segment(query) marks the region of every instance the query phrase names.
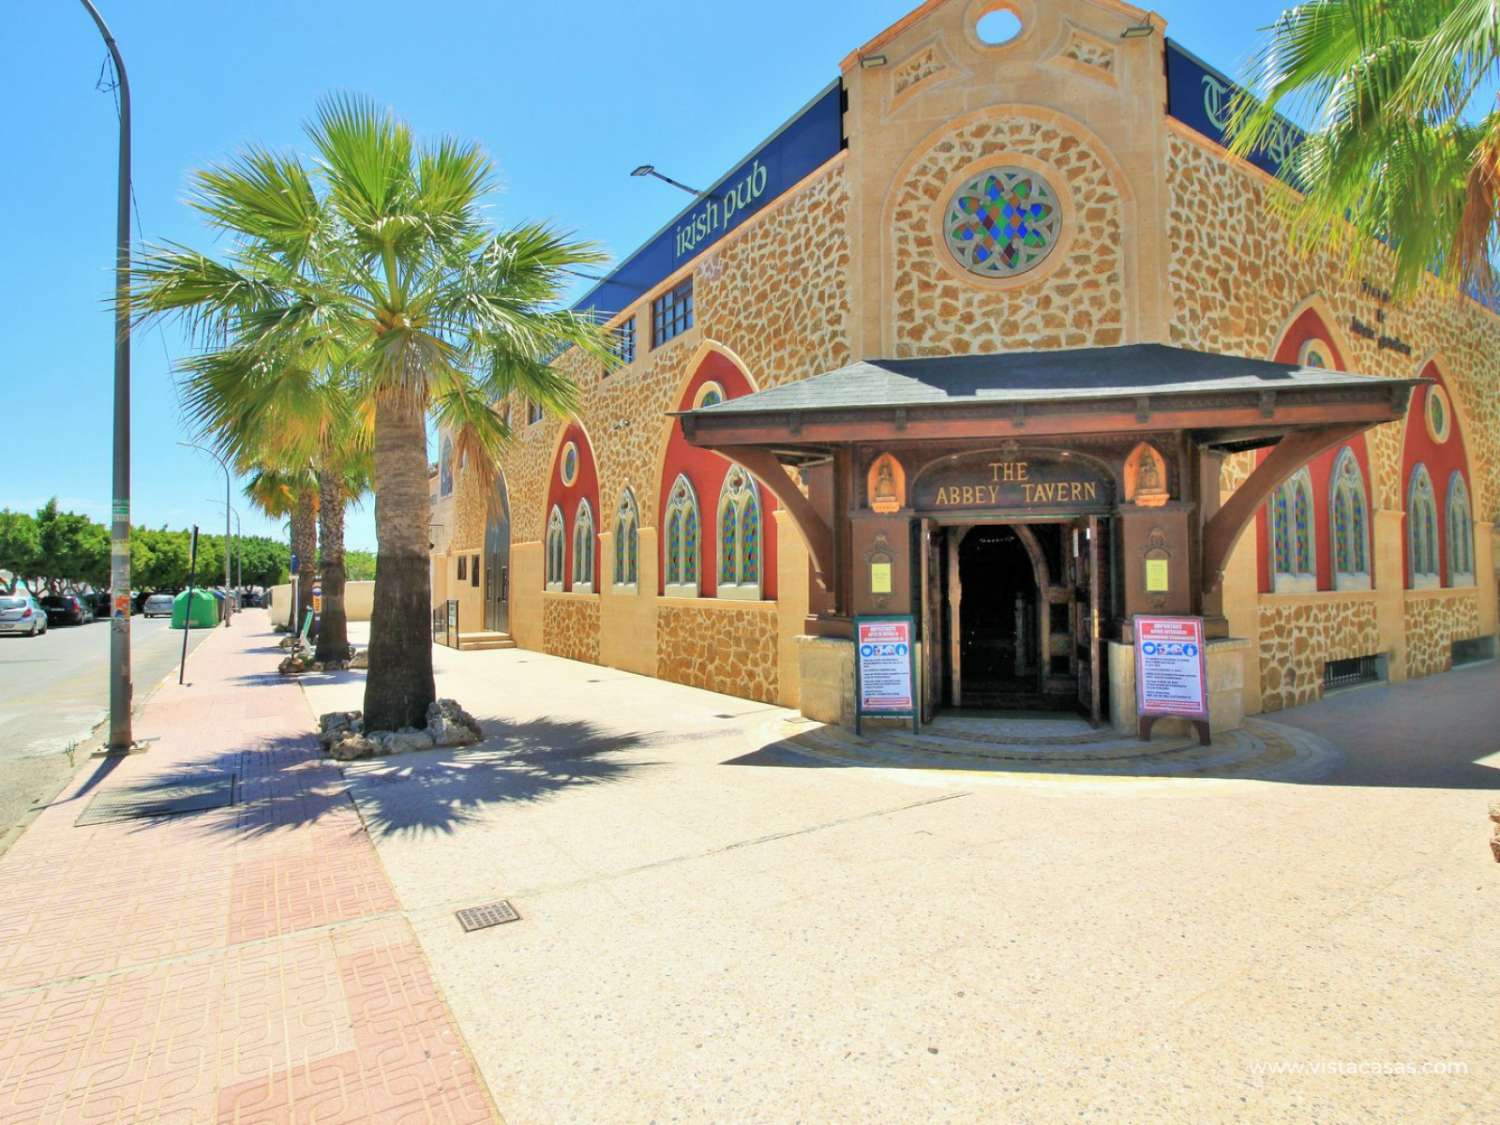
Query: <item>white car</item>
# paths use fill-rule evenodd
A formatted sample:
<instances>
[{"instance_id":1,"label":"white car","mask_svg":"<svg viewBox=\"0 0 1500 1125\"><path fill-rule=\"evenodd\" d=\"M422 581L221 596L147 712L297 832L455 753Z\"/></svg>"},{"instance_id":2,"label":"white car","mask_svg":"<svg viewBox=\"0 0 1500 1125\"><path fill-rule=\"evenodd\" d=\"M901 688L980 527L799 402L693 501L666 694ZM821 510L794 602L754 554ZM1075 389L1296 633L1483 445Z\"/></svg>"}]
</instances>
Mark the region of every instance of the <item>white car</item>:
<instances>
[{"instance_id":1,"label":"white car","mask_svg":"<svg viewBox=\"0 0 1500 1125\"><path fill-rule=\"evenodd\" d=\"M45 633L47 629L47 614L30 594L22 594L0 595L0 633L16 633L28 636L35 636Z\"/></svg>"},{"instance_id":2,"label":"white car","mask_svg":"<svg viewBox=\"0 0 1500 1125\"><path fill-rule=\"evenodd\" d=\"M174 599L170 594L152 594L145 600L142 610L143 617L148 618L156 616L172 616Z\"/></svg>"}]
</instances>

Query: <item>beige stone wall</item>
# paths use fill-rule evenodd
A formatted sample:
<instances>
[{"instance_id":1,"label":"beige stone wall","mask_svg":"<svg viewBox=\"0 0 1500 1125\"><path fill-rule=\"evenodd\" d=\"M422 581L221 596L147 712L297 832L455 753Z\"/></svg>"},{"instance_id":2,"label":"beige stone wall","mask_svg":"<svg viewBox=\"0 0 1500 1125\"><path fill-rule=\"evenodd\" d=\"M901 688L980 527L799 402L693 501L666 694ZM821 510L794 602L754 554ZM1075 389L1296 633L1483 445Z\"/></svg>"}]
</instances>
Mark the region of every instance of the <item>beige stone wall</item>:
<instances>
[{"instance_id":1,"label":"beige stone wall","mask_svg":"<svg viewBox=\"0 0 1500 1125\"><path fill-rule=\"evenodd\" d=\"M786 613L772 605L750 615L741 604L705 602L697 612L714 623L700 634L755 639L735 650L735 677L725 676L721 655L706 656L700 637L658 626L656 519L663 458L673 411L692 373L710 348L729 355L759 388L801 379L849 363L847 193L843 158L839 156L694 261L695 327L659 348L650 348L650 299L679 279L670 277L625 315L636 316L637 359L605 376L601 366L572 349L556 362L579 385L578 417L593 447L600 481L599 529L604 588L586 602L542 591L542 546L547 486L565 421L550 416L528 426L525 402L516 396L508 406L514 436L501 460L511 506L511 632L519 645L654 675L663 662L691 682L771 701L795 699L795 683L780 688L780 651L789 650L806 614L806 591L793 589L782 598ZM635 495L641 519L640 589L631 595L610 589L614 512L627 485ZM481 550L490 488L475 472L456 473L452 550ZM806 575L805 550L793 524L779 522L779 554ZM760 632L770 621L768 648Z\"/></svg>"},{"instance_id":2,"label":"beige stone wall","mask_svg":"<svg viewBox=\"0 0 1500 1125\"><path fill-rule=\"evenodd\" d=\"M1168 283L1172 297L1168 344L1255 357L1270 357L1292 319L1311 304L1326 322L1350 370L1368 374L1414 378L1435 353L1460 412L1471 463L1482 497L1475 500L1477 517L1490 522L1500 514L1500 320L1469 300L1452 296L1431 282L1409 303L1383 306L1361 289L1362 279L1384 287L1386 262L1372 257L1363 275L1351 275L1340 257L1323 248L1302 255L1292 250L1284 224L1275 216L1271 195L1289 190L1172 123L1168 123L1166 236L1170 253ZM1372 464L1375 507L1401 508L1404 494L1401 485L1402 426L1390 423L1366 433ZM1381 331L1409 342L1416 351L1410 358L1346 331L1354 316L1374 326L1380 311L1387 317ZM1253 457L1226 458L1221 484L1232 488L1249 471Z\"/></svg>"},{"instance_id":3,"label":"beige stone wall","mask_svg":"<svg viewBox=\"0 0 1500 1125\"><path fill-rule=\"evenodd\" d=\"M563 593L543 593L543 651L565 658L597 664L599 660L599 595Z\"/></svg>"},{"instance_id":4,"label":"beige stone wall","mask_svg":"<svg viewBox=\"0 0 1500 1125\"><path fill-rule=\"evenodd\" d=\"M736 696L771 703L777 702L779 671L776 606L771 602L732 607L704 600L662 599L658 607L658 662L656 674L659 678Z\"/></svg>"},{"instance_id":5,"label":"beige stone wall","mask_svg":"<svg viewBox=\"0 0 1500 1125\"><path fill-rule=\"evenodd\" d=\"M1262 711L1273 711L1301 705L1321 698L1324 666L1328 661L1379 654L1381 647L1374 594L1352 594L1282 595L1261 598L1259 609L1259 651Z\"/></svg>"},{"instance_id":6,"label":"beige stone wall","mask_svg":"<svg viewBox=\"0 0 1500 1125\"><path fill-rule=\"evenodd\" d=\"M1406 659L1408 675L1413 678L1448 670L1452 667L1451 645L1454 641L1478 637L1481 632L1478 594L1472 589L1408 591L1405 598Z\"/></svg>"},{"instance_id":7,"label":"beige stone wall","mask_svg":"<svg viewBox=\"0 0 1500 1125\"><path fill-rule=\"evenodd\" d=\"M1041 109L1016 106L980 112L939 136L918 156L896 190L890 217L894 268L891 321L899 357L1117 345L1123 340L1124 306L1123 224L1120 189L1095 146L1061 116ZM957 266L942 240L940 209L967 176L997 164L1021 165L1042 174L1059 194L1063 212L1062 242L1038 267L1013 284L982 283Z\"/></svg>"}]
</instances>

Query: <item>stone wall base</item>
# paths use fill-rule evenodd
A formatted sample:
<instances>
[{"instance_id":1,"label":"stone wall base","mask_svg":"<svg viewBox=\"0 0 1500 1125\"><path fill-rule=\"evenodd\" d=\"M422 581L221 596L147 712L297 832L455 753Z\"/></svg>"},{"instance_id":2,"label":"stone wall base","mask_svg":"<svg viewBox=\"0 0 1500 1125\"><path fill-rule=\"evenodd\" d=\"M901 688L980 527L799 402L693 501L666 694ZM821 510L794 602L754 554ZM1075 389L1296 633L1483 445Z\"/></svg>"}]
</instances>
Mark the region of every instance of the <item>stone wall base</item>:
<instances>
[{"instance_id":1,"label":"stone wall base","mask_svg":"<svg viewBox=\"0 0 1500 1125\"><path fill-rule=\"evenodd\" d=\"M1229 637L1208 640L1207 666L1210 724L1215 733L1243 728L1245 718L1244 695L1244 664L1251 645L1246 638ZM1112 641L1108 643L1108 665L1110 681L1110 720L1116 730L1133 732L1137 727L1138 715L1136 693L1135 654L1133 645ZM1183 719L1160 719L1153 728L1154 732L1174 735L1191 731L1191 725Z\"/></svg>"}]
</instances>

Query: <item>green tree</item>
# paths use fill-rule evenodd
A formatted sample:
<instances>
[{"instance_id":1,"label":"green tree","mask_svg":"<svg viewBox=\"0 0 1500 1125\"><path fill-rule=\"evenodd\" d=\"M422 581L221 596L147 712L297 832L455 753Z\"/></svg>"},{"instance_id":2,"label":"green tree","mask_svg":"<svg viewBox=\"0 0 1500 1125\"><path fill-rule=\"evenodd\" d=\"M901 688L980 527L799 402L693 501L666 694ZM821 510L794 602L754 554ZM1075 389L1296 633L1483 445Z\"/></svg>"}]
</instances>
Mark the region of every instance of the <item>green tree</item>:
<instances>
[{"instance_id":1,"label":"green tree","mask_svg":"<svg viewBox=\"0 0 1500 1125\"><path fill-rule=\"evenodd\" d=\"M24 576L34 574L39 568L38 562L41 543L35 518L27 513L13 511L7 508L0 511L0 570L9 571L10 577L5 586L6 593L13 593Z\"/></svg>"},{"instance_id":2,"label":"green tree","mask_svg":"<svg viewBox=\"0 0 1500 1125\"><path fill-rule=\"evenodd\" d=\"M58 593L87 584L97 586L107 583L109 568L109 535L108 530L85 515L61 510L53 497L37 513L34 521L38 538L38 546L27 581L32 591Z\"/></svg>"},{"instance_id":3,"label":"green tree","mask_svg":"<svg viewBox=\"0 0 1500 1125\"><path fill-rule=\"evenodd\" d=\"M456 434L472 465L488 466L506 435L505 423L488 405L515 390L558 412L573 408L577 388L548 362L560 346L578 346L603 365L613 361L606 338L592 318L559 306L574 268L602 263L600 251L534 223L495 233L484 224L481 208L493 180L490 162L477 146L446 138L419 149L406 125L364 99L336 98L321 103L308 129L319 171L317 183L297 158L251 149L229 164L197 174L194 201L212 224L235 235L236 249L222 260L172 246L149 251L142 260L133 299L145 317L179 312L200 337L243 344L267 364L283 363L311 338L337 343L359 407L372 415L378 564L364 709L369 729L421 726L434 693L431 652L426 425L430 414Z\"/></svg>"},{"instance_id":4,"label":"green tree","mask_svg":"<svg viewBox=\"0 0 1500 1125\"><path fill-rule=\"evenodd\" d=\"M373 552L362 550L347 550L346 555L346 568L347 576L350 581L370 581L376 578L376 557Z\"/></svg>"},{"instance_id":5,"label":"green tree","mask_svg":"<svg viewBox=\"0 0 1500 1125\"><path fill-rule=\"evenodd\" d=\"M1345 254L1353 271L1372 253L1394 253L1394 292L1411 295L1428 269L1436 269L1447 282L1494 294L1500 187L1500 110L1477 99L1492 98L1500 67L1500 5L1490 0L1314 0L1288 8L1270 29L1248 72L1251 94L1237 100L1231 122L1231 151L1247 156L1278 130L1277 111L1305 112L1315 129L1291 154L1284 170L1302 192L1277 197L1300 249L1330 246Z\"/></svg>"}]
</instances>

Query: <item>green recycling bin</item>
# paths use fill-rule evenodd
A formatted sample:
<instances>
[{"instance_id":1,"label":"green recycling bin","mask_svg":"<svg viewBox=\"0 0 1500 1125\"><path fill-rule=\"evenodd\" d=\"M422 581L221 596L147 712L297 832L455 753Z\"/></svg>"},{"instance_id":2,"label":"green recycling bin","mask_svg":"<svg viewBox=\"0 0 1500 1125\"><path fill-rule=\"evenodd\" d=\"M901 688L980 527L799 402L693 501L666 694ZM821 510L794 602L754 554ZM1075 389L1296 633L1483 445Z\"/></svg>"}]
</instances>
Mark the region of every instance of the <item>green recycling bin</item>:
<instances>
[{"instance_id":1,"label":"green recycling bin","mask_svg":"<svg viewBox=\"0 0 1500 1125\"><path fill-rule=\"evenodd\" d=\"M171 626L174 630L184 628L184 621L191 618L191 627L196 628L204 627L213 628L218 624L219 616L218 600L209 591L195 588L191 591L192 601L191 613L189 616L189 591L183 591L174 598Z\"/></svg>"}]
</instances>

